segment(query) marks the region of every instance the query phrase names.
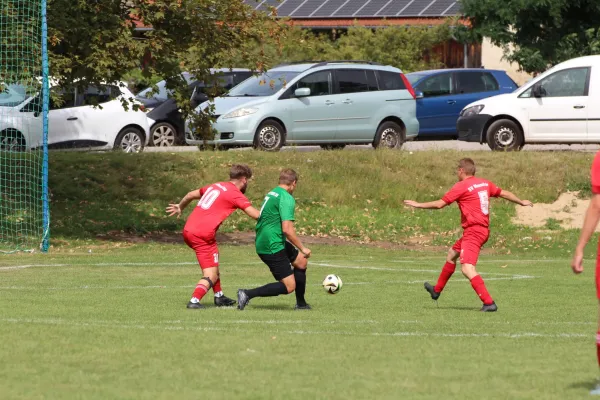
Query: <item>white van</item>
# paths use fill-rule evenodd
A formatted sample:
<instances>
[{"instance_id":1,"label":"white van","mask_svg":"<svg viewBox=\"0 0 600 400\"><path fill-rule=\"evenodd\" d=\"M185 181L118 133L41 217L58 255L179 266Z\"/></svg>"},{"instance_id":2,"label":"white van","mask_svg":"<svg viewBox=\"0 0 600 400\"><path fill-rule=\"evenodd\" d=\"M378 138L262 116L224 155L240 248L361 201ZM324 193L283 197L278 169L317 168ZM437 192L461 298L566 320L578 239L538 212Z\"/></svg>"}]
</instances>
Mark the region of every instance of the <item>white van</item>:
<instances>
[{"instance_id":1,"label":"white van","mask_svg":"<svg viewBox=\"0 0 600 400\"><path fill-rule=\"evenodd\" d=\"M600 143L600 55L573 59L559 64L535 78L512 93L495 96L477 101L466 106L461 112L457 124L459 140L471 142L487 143L492 150L501 151L512 151L519 150L526 144L569 144Z\"/></svg>"}]
</instances>

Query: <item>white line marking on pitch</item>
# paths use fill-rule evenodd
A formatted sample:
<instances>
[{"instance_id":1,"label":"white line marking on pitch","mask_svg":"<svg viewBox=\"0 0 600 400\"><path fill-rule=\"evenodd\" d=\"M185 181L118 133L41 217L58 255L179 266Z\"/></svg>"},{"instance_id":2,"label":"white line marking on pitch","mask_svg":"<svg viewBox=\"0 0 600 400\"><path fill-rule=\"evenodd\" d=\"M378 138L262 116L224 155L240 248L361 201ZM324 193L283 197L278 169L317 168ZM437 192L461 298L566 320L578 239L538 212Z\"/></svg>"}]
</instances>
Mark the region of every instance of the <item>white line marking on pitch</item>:
<instances>
[{"instance_id":1,"label":"white line marking on pitch","mask_svg":"<svg viewBox=\"0 0 600 400\"><path fill-rule=\"evenodd\" d=\"M532 338L562 338L566 339L579 338L583 338L588 339L594 336L590 334L568 333L549 334L533 332L505 333L440 333L418 332L368 332L362 333L339 331L321 331L301 330L287 331L277 330L270 333L281 333L305 335L332 335L386 337L459 337L482 338L507 338L511 339ZM187 330L196 331L224 331L224 328L212 327L193 327L177 325L134 324L116 323L97 321L84 322L82 321L70 321L55 319L33 319L5 318L0 320L3 322L18 324L35 324L80 327L101 327L131 329L154 329L174 331L183 331ZM265 321L256 321L260 323L265 323Z\"/></svg>"}]
</instances>

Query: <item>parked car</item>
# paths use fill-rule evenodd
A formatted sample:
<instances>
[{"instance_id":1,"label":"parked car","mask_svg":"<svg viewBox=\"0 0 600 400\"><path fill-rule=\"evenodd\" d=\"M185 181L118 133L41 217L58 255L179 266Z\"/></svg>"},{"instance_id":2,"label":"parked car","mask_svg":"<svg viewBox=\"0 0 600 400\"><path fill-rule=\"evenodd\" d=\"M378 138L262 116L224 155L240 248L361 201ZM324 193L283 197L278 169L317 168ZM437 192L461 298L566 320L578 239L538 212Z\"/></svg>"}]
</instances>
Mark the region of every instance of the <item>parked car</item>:
<instances>
[{"instance_id":1,"label":"parked car","mask_svg":"<svg viewBox=\"0 0 600 400\"><path fill-rule=\"evenodd\" d=\"M121 149L126 152L141 152L148 141L149 135L148 119L143 109L143 105L139 105L142 109L135 111L130 103L128 112L123 107L122 100L133 99L133 95L128 89L114 85L91 86L83 90L75 89L69 92L59 93L60 101L50 100L48 116L48 148ZM29 97L23 85L9 85L0 96L0 150L19 151L36 148L42 145L43 122L41 116L42 105L41 94Z\"/></svg>"},{"instance_id":2,"label":"parked car","mask_svg":"<svg viewBox=\"0 0 600 400\"><path fill-rule=\"evenodd\" d=\"M148 116L153 122L150 129L151 129L149 146L171 146L185 143L185 121L177 105L175 100L171 98L172 94L166 87L166 81L162 81L157 84L158 91L152 95L152 88L145 89L136 96L137 99L145 104L149 111ZM220 75L218 83L222 90L222 94L251 76L252 72L247 69L212 69L211 73ZM208 100L208 96L205 92L207 87L204 82L194 80L192 76L187 72L182 75L189 85L188 90L192 99L192 105L196 106Z\"/></svg>"},{"instance_id":3,"label":"parked car","mask_svg":"<svg viewBox=\"0 0 600 400\"><path fill-rule=\"evenodd\" d=\"M261 150L278 151L284 144L307 145L320 145L326 148L342 148L347 144L371 144L375 147L400 148L405 141L414 139L417 135L419 126L416 116L415 93L400 69L369 62L345 61L326 62L283 65L270 70L259 76L253 76L231 90L228 95L214 99L214 129L217 135L206 143L224 148L244 146L253 146ZM188 144L200 145L205 143L202 138L196 136L188 120L186 127L186 140ZM198 109L204 109L210 105L206 101Z\"/></svg>"},{"instance_id":4,"label":"parked car","mask_svg":"<svg viewBox=\"0 0 600 400\"><path fill-rule=\"evenodd\" d=\"M504 151L519 150L526 144L555 144L600 143L600 55L572 59L557 65L534 79L514 92L474 102L466 106L461 112L461 116L457 122L460 140L472 142L487 143L491 149Z\"/></svg>"},{"instance_id":5,"label":"parked car","mask_svg":"<svg viewBox=\"0 0 600 400\"><path fill-rule=\"evenodd\" d=\"M417 116L420 126L418 140L447 139L456 139L458 135L456 124L460 111L468 104L477 100L496 95L514 91L518 86L504 71L484 69L445 69L416 72L407 74L406 76L415 89L417 100Z\"/></svg>"}]
</instances>

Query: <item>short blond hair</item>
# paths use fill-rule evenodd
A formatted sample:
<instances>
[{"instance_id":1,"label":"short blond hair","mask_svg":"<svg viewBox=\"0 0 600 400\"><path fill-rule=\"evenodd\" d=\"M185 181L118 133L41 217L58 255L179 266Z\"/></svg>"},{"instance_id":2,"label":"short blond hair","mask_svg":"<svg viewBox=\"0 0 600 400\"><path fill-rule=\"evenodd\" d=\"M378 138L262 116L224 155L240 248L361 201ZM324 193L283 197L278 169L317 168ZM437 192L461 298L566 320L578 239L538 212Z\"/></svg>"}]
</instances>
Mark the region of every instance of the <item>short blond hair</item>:
<instances>
[{"instance_id":1,"label":"short blond hair","mask_svg":"<svg viewBox=\"0 0 600 400\"><path fill-rule=\"evenodd\" d=\"M280 172L279 183L280 184L286 185L290 185L297 181L298 179L298 174L292 169L285 169Z\"/></svg>"},{"instance_id":2,"label":"short blond hair","mask_svg":"<svg viewBox=\"0 0 600 400\"><path fill-rule=\"evenodd\" d=\"M476 168L475 163L471 158L464 158L459 161L458 168L459 168L463 169L466 174L472 176L474 176L476 172Z\"/></svg>"}]
</instances>

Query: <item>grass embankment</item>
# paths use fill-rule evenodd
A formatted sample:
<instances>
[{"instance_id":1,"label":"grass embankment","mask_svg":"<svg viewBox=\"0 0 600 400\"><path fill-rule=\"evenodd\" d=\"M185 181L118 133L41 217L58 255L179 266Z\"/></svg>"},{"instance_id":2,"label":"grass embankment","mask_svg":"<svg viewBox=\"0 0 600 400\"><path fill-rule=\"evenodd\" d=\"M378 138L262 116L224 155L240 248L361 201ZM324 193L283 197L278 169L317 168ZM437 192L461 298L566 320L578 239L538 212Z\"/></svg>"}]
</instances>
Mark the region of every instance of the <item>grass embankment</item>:
<instances>
[{"instance_id":1,"label":"grass embankment","mask_svg":"<svg viewBox=\"0 0 600 400\"><path fill-rule=\"evenodd\" d=\"M537 202L550 203L566 190L579 190L585 195L590 194L589 169L593 154L574 153L530 152L500 154L445 151L408 153L385 151L285 152L274 154L250 151L242 152L169 154L163 153L132 155L119 154L51 153L50 172L52 236L58 240L88 239L113 231L140 234L181 231L184 221L166 217L164 209L168 203L177 201L190 190L212 182L227 179L228 167L233 163L247 163L254 169L255 177L246 194L259 208L264 194L277 184L278 172L282 167L295 168L301 176L297 192L297 227L300 232L307 235L339 237L360 242L380 240L411 244L449 244L459 233L459 213L456 205L440 211L408 210L401 205L404 198L426 201L440 198L456 181L455 166L459 158L469 156L476 160L479 175L524 198ZM488 246L500 249L530 249L553 248L569 251L577 235L577 231L563 231L551 223L544 231L514 225L510 218L516 214L513 205L501 200L492 200L493 233ZM238 211L220 228L224 232L252 230L255 224Z\"/></svg>"}]
</instances>

